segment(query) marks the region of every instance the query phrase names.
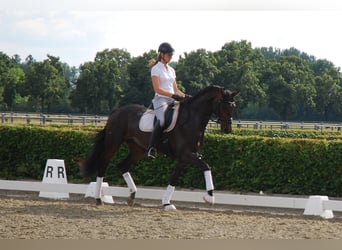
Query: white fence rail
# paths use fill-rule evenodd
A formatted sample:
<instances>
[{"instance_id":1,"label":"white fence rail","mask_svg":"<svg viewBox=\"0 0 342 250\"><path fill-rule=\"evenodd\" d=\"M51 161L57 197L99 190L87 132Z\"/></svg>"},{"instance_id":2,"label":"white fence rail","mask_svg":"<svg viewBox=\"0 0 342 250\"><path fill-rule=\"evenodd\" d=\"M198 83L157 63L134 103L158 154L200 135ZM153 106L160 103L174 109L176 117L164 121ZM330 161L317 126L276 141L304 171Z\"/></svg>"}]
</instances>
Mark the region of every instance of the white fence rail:
<instances>
[{"instance_id":1,"label":"white fence rail","mask_svg":"<svg viewBox=\"0 0 342 250\"><path fill-rule=\"evenodd\" d=\"M299 130L297 129L304 130L310 130L329 131L327 130L336 131L342 131L342 123L335 123L313 122L292 122L270 121L250 121L236 120L232 122L234 128L248 128L257 130L257 129L280 130L289 130L294 129ZM207 127L208 130L213 129L219 129L219 124L210 121Z\"/></svg>"},{"instance_id":2,"label":"white fence rail","mask_svg":"<svg viewBox=\"0 0 342 250\"><path fill-rule=\"evenodd\" d=\"M53 124L57 124L80 125L100 125L104 126L107 120L108 116L101 116L93 115L95 116L87 115L61 115L39 114L34 114L12 113L1 113L1 124L38 124L42 125Z\"/></svg>"},{"instance_id":3,"label":"white fence rail","mask_svg":"<svg viewBox=\"0 0 342 250\"><path fill-rule=\"evenodd\" d=\"M63 115L41 114L10 113L0 113L0 124L38 124L42 125L51 124L84 125L99 125L104 126L108 118L107 116L87 115ZM233 127L238 128L266 129L275 130L275 129L286 130L292 129L313 130L327 130L338 131L342 130L342 123L335 123L313 122L292 122L270 121L255 121L233 120ZM216 122L210 121L207 127L208 130L213 129L217 129L220 127Z\"/></svg>"},{"instance_id":4,"label":"white fence rail","mask_svg":"<svg viewBox=\"0 0 342 250\"><path fill-rule=\"evenodd\" d=\"M342 212L342 200L326 200L322 199L320 204L314 204L319 207L307 207L312 196L305 198L272 196L262 195L248 195L232 194L219 191L215 193L215 203L217 204L260 207L281 208L294 209L305 209L304 214L309 214L305 211L313 210L318 211L318 214L310 214L313 215L319 215L324 217L322 214L326 214L327 211L335 211ZM62 184L37 182L0 180L0 189L5 190L11 190L45 192L73 193L78 194L86 194L89 185L85 184ZM173 200L176 201L203 203L203 195L205 191L178 191L176 190L173 196ZM165 190L158 188L152 188L138 187L136 198L157 200L161 200ZM128 188L122 187L108 186L110 187L103 187L103 195L118 197L128 197L129 193ZM325 217L329 218L333 217Z\"/></svg>"}]
</instances>

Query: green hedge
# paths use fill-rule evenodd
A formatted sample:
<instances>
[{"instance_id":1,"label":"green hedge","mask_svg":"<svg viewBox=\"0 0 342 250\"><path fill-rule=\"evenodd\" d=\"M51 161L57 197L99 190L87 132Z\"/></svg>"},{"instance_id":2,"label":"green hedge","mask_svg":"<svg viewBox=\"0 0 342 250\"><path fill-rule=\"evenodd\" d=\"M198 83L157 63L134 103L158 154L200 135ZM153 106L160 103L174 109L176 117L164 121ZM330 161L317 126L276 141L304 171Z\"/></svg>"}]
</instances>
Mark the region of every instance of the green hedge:
<instances>
[{"instance_id":1,"label":"green hedge","mask_svg":"<svg viewBox=\"0 0 342 250\"><path fill-rule=\"evenodd\" d=\"M234 135L247 136L259 136L266 137L289 138L297 138L316 139L320 139L335 140L339 139L342 140L342 132L334 130L336 131L323 130L325 131L317 130L303 130L299 129L297 130L293 129L289 130L283 129L282 130L278 129L270 130L272 129L234 129L233 132Z\"/></svg>"},{"instance_id":2,"label":"green hedge","mask_svg":"<svg viewBox=\"0 0 342 250\"><path fill-rule=\"evenodd\" d=\"M231 136L218 136L206 135L207 142L204 146L204 158L209 162L214 163L213 167L216 185L218 189L258 192L262 190L269 193L298 194L317 194L335 196L342 196L342 141L338 140L334 141L305 139L289 139Z\"/></svg>"},{"instance_id":3,"label":"green hedge","mask_svg":"<svg viewBox=\"0 0 342 250\"><path fill-rule=\"evenodd\" d=\"M225 190L241 192L258 192L290 194L317 194L342 197L342 140L312 139L274 138L255 136L224 135L206 133L204 145L201 151L203 157L212 168L215 188L219 190ZM44 171L46 160L57 158L65 160L69 182L87 182L94 179L83 180L78 175L79 171L76 165L72 160L78 158L85 158L91 149L93 137L99 128L89 128L85 130L75 127L71 127L9 126L0 126L0 179L41 179ZM137 185L154 186L166 186L173 170L174 162L167 157L159 156L154 161L142 160L131 173ZM194 166L189 166L180 179L179 185L188 188L204 188L204 180L203 173ZM125 185L122 177L115 165L127 154L127 148L123 145L109 167L105 179L112 185Z\"/></svg>"},{"instance_id":4,"label":"green hedge","mask_svg":"<svg viewBox=\"0 0 342 250\"><path fill-rule=\"evenodd\" d=\"M66 166L73 166L68 169L68 175L70 179L74 179L78 171L75 165L71 162L76 157L84 157L85 153L89 150L91 143L90 138L95 134L88 131L69 129L62 129L57 127L13 126L0 126L0 178L12 179L23 178L41 179L42 177L47 159L64 159Z\"/></svg>"}]
</instances>

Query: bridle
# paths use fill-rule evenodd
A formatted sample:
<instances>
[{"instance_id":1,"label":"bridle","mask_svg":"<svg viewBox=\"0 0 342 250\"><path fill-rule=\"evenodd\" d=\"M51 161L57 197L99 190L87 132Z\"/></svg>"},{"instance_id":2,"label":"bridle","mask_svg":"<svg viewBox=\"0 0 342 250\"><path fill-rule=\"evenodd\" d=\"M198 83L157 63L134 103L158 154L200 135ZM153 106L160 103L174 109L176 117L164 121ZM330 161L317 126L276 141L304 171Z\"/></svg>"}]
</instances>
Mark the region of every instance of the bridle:
<instances>
[{"instance_id":1,"label":"bridle","mask_svg":"<svg viewBox=\"0 0 342 250\"><path fill-rule=\"evenodd\" d=\"M216 106L214 113L218 118L215 122L217 123L226 122L228 123L226 124L232 124L232 113L230 117L226 118L222 118L221 112L220 112L222 104L228 104L232 109L233 110L236 106L236 102L234 101L229 101L227 96L224 96L219 102Z\"/></svg>"}]
</instances>

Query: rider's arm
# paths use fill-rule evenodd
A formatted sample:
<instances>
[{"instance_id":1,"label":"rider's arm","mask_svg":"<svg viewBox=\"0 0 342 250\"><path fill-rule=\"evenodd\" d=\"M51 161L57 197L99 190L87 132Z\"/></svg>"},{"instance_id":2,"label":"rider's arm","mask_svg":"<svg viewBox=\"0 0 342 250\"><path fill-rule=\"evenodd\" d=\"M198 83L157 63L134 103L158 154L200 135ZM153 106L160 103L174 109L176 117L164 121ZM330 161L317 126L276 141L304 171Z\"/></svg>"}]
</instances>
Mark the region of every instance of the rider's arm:
<instances>
[{"instance_id":1,"label":"rider's arm","mask_svg":"<svg viewBox=\"0 0 342 250\"><path fill-rule=\"evenodd\" d=\"M158 76L154 76L153 74L152 79L153 88L155 92L156 94L157 92L157 94L169 97L172 97L173 94L164 90L160 88L160 81Z\"/></svg>"},{"instance_id":2,"label":"rider's arm","mask_svg":"<svg viewBox=\"0 0 342 250\"><path fill-rule=\"evenodd\" d=\"M175 80L173 84L174 93L177 95L182 96L180 97L184 97L186 95L180 90L179 89L177 85L176 80Z\"/></svg>"}]
</instances>

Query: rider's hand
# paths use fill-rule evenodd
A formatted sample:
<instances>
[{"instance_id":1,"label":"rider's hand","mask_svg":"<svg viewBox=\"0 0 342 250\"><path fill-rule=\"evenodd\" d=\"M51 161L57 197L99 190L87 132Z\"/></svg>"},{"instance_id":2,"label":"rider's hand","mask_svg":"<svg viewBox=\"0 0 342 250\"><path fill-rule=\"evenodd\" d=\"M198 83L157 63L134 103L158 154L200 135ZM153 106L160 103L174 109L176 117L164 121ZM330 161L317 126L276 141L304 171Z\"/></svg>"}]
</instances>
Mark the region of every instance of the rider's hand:
<instances>
[{"instance_id":1,"label":"rider's hand","mask_svg":"<svg viewBox=\"0 0 342 250\"><path fill-rule=\"evenodd\" d=\"M175 94L171 96L173 97L172 98L177 101L180 101L184 99L185 98L179 95Z\"/></svg>"}]
</instances>

